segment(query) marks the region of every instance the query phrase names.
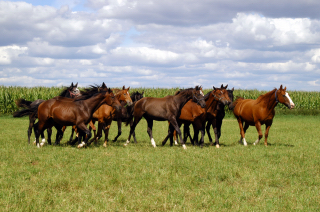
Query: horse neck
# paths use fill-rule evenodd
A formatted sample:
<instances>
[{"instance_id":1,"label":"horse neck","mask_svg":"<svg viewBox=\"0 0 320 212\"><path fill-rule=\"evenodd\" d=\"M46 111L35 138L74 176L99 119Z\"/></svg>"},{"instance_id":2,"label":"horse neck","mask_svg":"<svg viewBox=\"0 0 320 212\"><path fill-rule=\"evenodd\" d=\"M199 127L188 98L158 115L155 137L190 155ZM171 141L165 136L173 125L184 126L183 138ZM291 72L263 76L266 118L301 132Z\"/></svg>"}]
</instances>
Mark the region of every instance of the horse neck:
<instances>
[{"instance_id":1,"label":"horse neck","mask_svg":"<svg viewBox=\"0 0 320 212\"><path fill-rule=\"evenodd\" d=\"M207 111L210 109L208 108L216 107L218 103L218 102L214 97L211 91L208 98L206 101L206 105L205 110Z\"/></svg>"},{"instance_id":2,"label":"horse neck","mask_svg":"<svg viewBox=\"0 0 320 212\"><path fill-rule=\"evenodd\" d=\"M256 101L258 101L259 106L267 109L268 110L273 110L276 106L278 102L276 100L275 93L277 90L275 89L265 94L260 96Z\"/></svg>"},{"instance_id":3,"label":"horse neck","mask_svg":"<svg viewBox=\"0 0 320 212\"><path fill-rule=\"evenodd\" d=\"M87 108L87 109L91 115L100 107L102 102L105 97L105 95L101 94L97 94L99 95L96 95L92 97L85 100L82 100L83 106L84 104Z\"/></svg>"},{"instance_id":4,"label":"horse neck","mask_svg":"<svg viewBox=\"0 0 320 212\"><path fill-rule=\"evenodd\" d=\"M181 92L178 94L174 96L173 96L175 101L179 106L180 110L191 98L192 100L192 91L190 90L191 91L187 91Z\"/></svg>"}]
</instances>

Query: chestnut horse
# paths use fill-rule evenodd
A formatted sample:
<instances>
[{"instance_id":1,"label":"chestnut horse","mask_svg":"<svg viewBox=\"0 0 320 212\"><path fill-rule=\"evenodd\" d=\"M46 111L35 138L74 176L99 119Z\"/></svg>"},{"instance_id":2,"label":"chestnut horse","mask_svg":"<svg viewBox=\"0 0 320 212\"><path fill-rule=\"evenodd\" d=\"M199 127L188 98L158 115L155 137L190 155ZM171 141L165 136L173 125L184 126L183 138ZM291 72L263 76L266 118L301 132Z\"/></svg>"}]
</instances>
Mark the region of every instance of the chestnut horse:
<instances>
[{"instance_id":1,"label":"chestnut horse","mask_svg":"<svg viewBox=\"0 0 320 212\"><path fill-rule=\"evenodd\" d=\"M243 142L244 146L248 146L245 137L245 133L249 126L255 126L258 132L259 136L257 140L252 144L256 145L261 139L263 137L261 129L261 125L265 124L266 126L265 135L265 139L264 143L266 147L267 144L268 133L273 121L273 118L275 114L275 110L274 109L278 103L282 103L290 109L294 108L294 104L289 95L286 91L286 86L284 89L281 84L280 89L275 89L265 94L260 96L255 100L250 99L238 98L233 102L233 112L239 124L240 131L241 137L239 143ZM245 124L243 128L243 123Z\"/></svg>"},{"instance_id":2,"label":"chestnut horse","mask_svg":"<svg viewBox=\"0 0 320 212\"><path fill-rule=\"evenodd\" d=\"M92 86L96 92L89 92L79 97L72 101L70 99L61 97L48 100L40 104L38 108L38 122L35 127L36 141L37 146L40 147L39 142L39 136L46 128L54 126L57 130L59 134L62 134L62 126L71 126L75 125L79 133L78 141L79 143L78 148L85 146L91 136L91 132L86 126L91 119L93 113L103 104L107 104L111 106L116 107L118 111L122 108L119 102L115 97L111 90L105 91L97 87ZM81 138L85 136L86 135L85 141L81 143Z\"/></svg>"},{"instance_id":3,"label":"chestnut horse","mask_svg":"<svg viewBox=\"0 0 320 212\"><path fill-rule=\"evenodd\" d=\"M90 142L90 143L93 141L97 142L100 137L102 137L102 128L104 128L105 138L104 145L102 146L107 147L108 136L109 130L111 126L112 121L116 116L116 115L120 116L122 109L121 111L117 111L114 107L104 104L99 107L93 114L92 119L89 124L90 126L89 130L90 129L92 128L94 132L94 137ZM130 106L132 105L132 101L129 92L130 87L126 88L123 86L122 90L118 89L113 89L113 92L115 92L115 96L120 103L123 109L126 105ZM98 121L98 132L96 135L96 129L94 125L95 121ZM120 128L121 131L121 126ZM121 121L120 124L121 125Z\"/></svg>"},{"instance_id":4,"label":"chestnut horse","mask_svg":"<svg viewBox=\"0 0 320 212\"><path fill-rule=\"evenodd\" d=\"M191 88L182 90L177 94L173 96L167 96L162 98L146 97L140 100L135 104L133 113L134 121L130 129L130 133L125 145L129 145L131 136L134 132L137 125L143 116L146 120L148 125L147 131L149 135L153 147L156 147L156 144L153 138L152 131L153 124L153 120L159 121L163 121L167 120L170 122L169 131L170 137L173 132L174 128L179 135L181 143L184 149L187 149L181 137L181 132L177 121L181 113L181 110L186 103L191 99L199 104L203 109L205 106L205 102L203 98L203 94L200 87L196 86L195 88Z\"/></svg>"},{"instance_id":5,"label":"chestnut horse","mask_svg":"<svg viewBox=\"0 0 320 212\"><path fill-rule=\"evenodd\" d=\"M207 117L211 117L216 114L214 114L218 103L226 104L230 104L232 102L229 98L228 93L226 89L228 85L224 87L221 84L221 88L215 88L213 85L213 90L206 94L204 97L206 103L206 107L202 108L197 104L190 100L185 104L181 111L181 114L178 120L179 126L184 123L184 142L186 142L187 137L190 136L191 142L193 145L195 140L195 143L203 146L204 142L205 124L208 119ZM194 130L194 139L191 138L189 127L192 123ZM199 130L201 133L201 139L199 144L198 139ZM169 133L162 143L164 145L169 137ZM173 140L170 136L170 145L173 145ZM177 139L175 138L175 143ZM174 138L175 134L174 132Z\"/></svg>"},{"instance_id":6,"label":"chestnut horse","mask_svg":"<svg viewBox=\"0 0 320 212\"><path fill-rule=\"evenodd\" d=\"M32 129L37 118L37 111L33 112L31 112L30 108L37 106L35 105L40 105L41 103L45 101L46 100L39 99L32 102L24 99L18 99L17 101L16 99L16 104L18 107L22 107L26 108L19 111L14 112L13 117L22 117L28 115L29 115L29 125L27 133L28 133L28 142L30 145L30 138L32 133ZM78 83L74 85L72 81L72 83L70 87L66 87L60 94L59 96L61 97L74 98L81 95L80 91L77 87ZM48 143L51 144L51 136L52 132L51 128L47 128L48 134ZM42 139L42 142L46 142L43 134L41 135Z\"/></svg>"}]
</instances>

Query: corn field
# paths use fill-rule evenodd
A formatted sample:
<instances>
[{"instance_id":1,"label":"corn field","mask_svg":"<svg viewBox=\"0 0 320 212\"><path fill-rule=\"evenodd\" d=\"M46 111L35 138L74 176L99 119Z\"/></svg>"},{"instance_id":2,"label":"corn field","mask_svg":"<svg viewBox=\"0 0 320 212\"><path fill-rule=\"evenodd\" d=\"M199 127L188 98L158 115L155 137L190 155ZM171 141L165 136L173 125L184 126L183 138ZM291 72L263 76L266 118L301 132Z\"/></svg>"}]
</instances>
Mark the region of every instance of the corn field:
<instances>
[{"instance_id":1,"label":"corn field","mask_svg":"<svg viewBox=\"0 0 320 212\"><path fill-rule=\"evenodd\" d=\"M21 98L31 101L39 99L43 99L45 100L50 99L60 94L64 87L20 87L12 86L8 87L4 86L0 86L0 114L11 114L18 109L14 101ZM320 92L291 91L288 91L292 99L295 104L295 109L291 113L282 103L277 105L276 112L281 114L282 113L307 114L311 115L320 114ZM180 88L131 88L130 92L137 91L141 92L144 91L144 96L149 97L163 97L168 95L172 95ZM269 91L247 90L240 90L234 90L234 97L240 96L244 98L256 99L259 96ZM209 89L204 89L205 94L211 90Z\"/></svg>"}]
</instances>

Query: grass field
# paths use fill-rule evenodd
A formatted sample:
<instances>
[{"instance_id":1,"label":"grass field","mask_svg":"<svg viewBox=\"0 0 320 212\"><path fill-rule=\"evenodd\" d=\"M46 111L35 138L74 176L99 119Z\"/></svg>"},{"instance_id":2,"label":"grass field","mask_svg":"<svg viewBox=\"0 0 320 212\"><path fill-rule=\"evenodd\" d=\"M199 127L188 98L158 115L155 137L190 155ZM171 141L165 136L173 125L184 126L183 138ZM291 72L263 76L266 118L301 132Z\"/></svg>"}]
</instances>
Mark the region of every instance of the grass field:
<instances>
[{"instance_id":1,"label":"grass field","mask_svg":"<svg viewBox=\"0 0 320 212\"><path fill-rule=\"evenodd\" d=\"M275 117L268 138L269 146L265 147L262 142L256 146L251 145L257 138L256 128L250 127L246 135L249 146L245 147L237 143L240 137L237 121L231 117L226 118L223 125L220 150L208 145L207 136L205 140L205 148L192 147L188 141L187 151L180 147L160 146L162 140L167 134L167 122L154 122L154 135L158 148L152 148L146 130L146 123L143 119L136 128L138 144L130 143L128 147L123 146L130 130L123 126L123 134L116 143L110 141L108 147L104 148L101 140L99 145L81 149L64 145L72 129L68 128L61 146L46 146L40 149L27 144L27 118L14 119L10 116L0 116L0 211L219 211L320 211L320 130L320 116L301 116L281 115ZM111 140L116 134L116 123L113 123L110 133Z\"/></svg>"}]
</instances>

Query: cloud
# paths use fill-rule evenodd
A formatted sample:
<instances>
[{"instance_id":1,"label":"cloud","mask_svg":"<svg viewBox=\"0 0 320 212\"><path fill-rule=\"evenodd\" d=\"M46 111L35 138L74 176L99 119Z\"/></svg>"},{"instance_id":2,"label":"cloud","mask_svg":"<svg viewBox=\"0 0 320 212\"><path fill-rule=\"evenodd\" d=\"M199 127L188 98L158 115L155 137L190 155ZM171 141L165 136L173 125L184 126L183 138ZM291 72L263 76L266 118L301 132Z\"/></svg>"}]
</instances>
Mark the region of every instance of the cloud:
<instances>
[{"instance_id":1,"label":"cloud","mask_svg":"<svg viewBox=\"0 0 320 212\"><path fill-rule=\"evenodd\" d=\"M81 1L72 0L65 2L60 1L35 6L33 1L18 2L0 1L0 69L1 85L66 85L77 81L81 87L105 81L109 87L118 86L165 87L189 87L200 84L207 88L224 84L237 88L273 89L283 83L290 89L301 89L310 90L319 89L320 55L320 19L318 10L320 2L316 1L303 2L283 0L263 2L251 1L242 2L230 0L206 1L182 1L126 0L95 0Z\"/></svg>"}]
</instances>

